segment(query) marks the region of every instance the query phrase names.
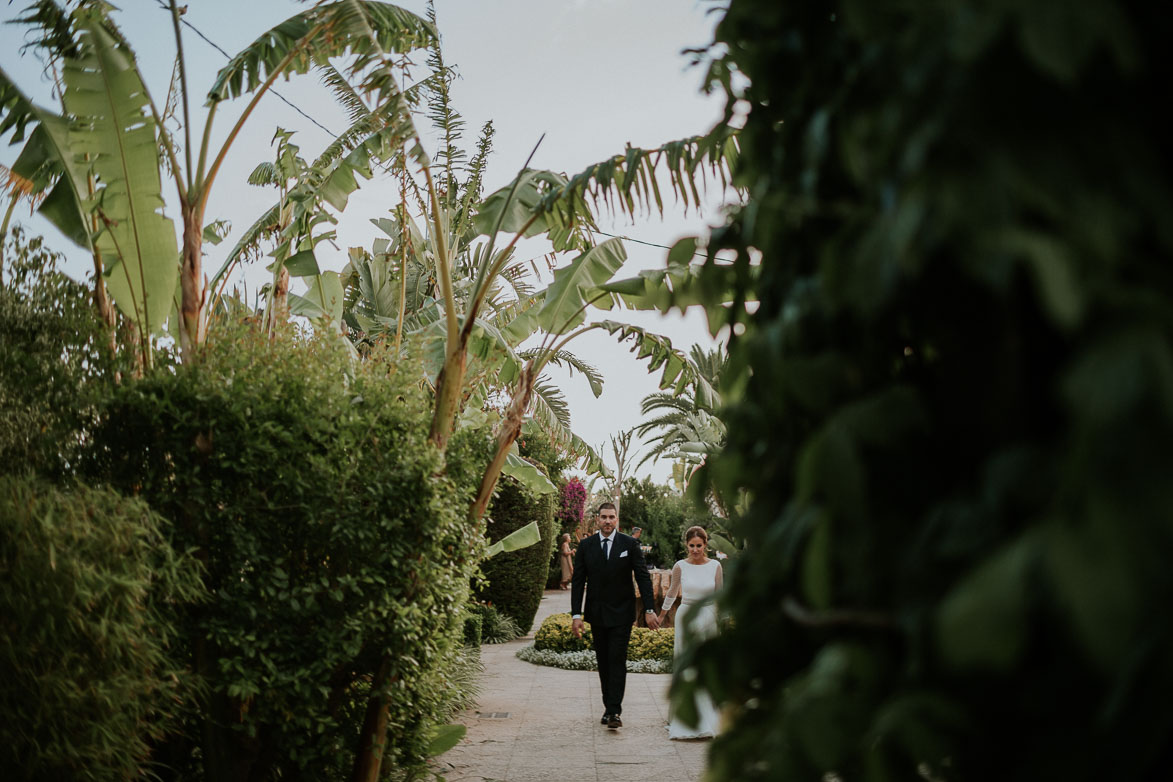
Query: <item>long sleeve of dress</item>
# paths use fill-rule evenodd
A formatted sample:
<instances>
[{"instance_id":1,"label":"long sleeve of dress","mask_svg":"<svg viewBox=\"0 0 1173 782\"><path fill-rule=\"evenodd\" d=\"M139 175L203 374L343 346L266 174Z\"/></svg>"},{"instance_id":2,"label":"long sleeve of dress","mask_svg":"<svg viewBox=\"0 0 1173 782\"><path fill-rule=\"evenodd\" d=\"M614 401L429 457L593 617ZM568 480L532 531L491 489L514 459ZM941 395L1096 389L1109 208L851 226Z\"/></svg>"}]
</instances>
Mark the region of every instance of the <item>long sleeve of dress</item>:
<instances>
[{"instance_id":1,"label":"long sleeve of dress","mask_svg":"<svg viewBox=\"0 0 1173 782\"><path fill-rule=\"evenodd\" d=\"M672 571L671 582L668 593L665 597L662 608L665 612L670 610L681 593L682 575L681 567L678 561L674 566Z\"/></svg>"},{"instance_id":2,"label":"long sleeve of dress","mask_svg":"<svg viewBox=\"0 0 1173 782\"><path fill-rule=\"evenodd\" d=\"M723 568L719 561L717 564L715 576L715 589L720 590L723 586Z\"/></svg>"}]
</instances>

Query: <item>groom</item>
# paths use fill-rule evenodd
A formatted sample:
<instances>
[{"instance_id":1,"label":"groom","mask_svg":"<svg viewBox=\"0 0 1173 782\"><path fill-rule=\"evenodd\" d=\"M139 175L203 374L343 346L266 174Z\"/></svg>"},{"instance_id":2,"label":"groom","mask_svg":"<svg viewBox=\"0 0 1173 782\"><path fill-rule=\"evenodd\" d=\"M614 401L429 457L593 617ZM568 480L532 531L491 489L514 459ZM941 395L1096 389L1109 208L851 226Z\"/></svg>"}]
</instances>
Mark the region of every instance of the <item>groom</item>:
<instances>
[{"instance_id":1,"label":"groom","mask_svg":"<svg viewBox=\"0 0 1173 782\"><path fill-rule=\"evenodd\" d=\"M582 637L584 617L591 627L605 710L601 723L613 729L623 726L620 717L625 688L627 651L635 613L635 596L632 579L633 573L643 600L647 624L653 630L659 627L652 586L638 541L617 531L618 515L614 504L607 502L600 505L598 517L599 533L582 540L577 548L572 581L572 631L576 637ZM582 609L584 585L586 589L585 613Z\"/></svg>"}]
</instances>

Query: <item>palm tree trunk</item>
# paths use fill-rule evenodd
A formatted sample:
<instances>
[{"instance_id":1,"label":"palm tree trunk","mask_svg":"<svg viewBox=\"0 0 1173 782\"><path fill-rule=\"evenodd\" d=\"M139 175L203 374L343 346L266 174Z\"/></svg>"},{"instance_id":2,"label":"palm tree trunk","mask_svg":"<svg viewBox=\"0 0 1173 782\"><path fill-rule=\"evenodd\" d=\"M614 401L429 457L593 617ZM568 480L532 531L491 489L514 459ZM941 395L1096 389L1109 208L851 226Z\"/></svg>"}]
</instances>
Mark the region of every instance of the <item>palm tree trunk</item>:
<instances>
[{"instance_id":1,"label":"palm tree trunk","mask_svg":"<svg viewBox=\"0 0 1173 782\"><path fill-rule=\"evenodd\" d=\"M469 510L468 517L470 521L477 521L484 515L491 500L509 451L520 435L525 415L531 401L536 373L531 362L527 362L521 371L517 386L508 408L497 437L497 450L483 476L477 498Z\"/></svg>"},{"instance_id":2,"label":"palm tree trunk","mask_svg":"<svg viewBox=\"0 0 1173 782\"><path fill-rule=\"evenodd\" d=\"M197 347L204 341L203 311L205 294L202 270L202 202L195 198L195 204L182 204L181 209L184 223L183 236L182 261L180 273L181 299L181 351L184 361L191 360Z\"/></svg>"}]
</instances>

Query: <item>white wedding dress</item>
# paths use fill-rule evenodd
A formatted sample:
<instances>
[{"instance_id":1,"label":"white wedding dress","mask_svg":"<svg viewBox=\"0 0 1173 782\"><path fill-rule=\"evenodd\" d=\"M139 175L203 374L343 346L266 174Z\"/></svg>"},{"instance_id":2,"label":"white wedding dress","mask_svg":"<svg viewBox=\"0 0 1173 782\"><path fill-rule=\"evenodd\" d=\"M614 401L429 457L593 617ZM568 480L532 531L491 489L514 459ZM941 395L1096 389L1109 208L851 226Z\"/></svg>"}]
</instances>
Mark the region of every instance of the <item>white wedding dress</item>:
<instances>
[{"instance_id":1,"label":"white wedding dress","mask_svg":"<svg viewBox=\"0 0 1173 782\"><path fill-rule=\"evenodd\" d=\"M665 598L664 609L669 610L678 596L682 600L675 618L674 654L676 659L680 659L684 643L709 637L717 633L716 608L711 602L701 603L703 599L722 586L722 569L718 561L714 559L700 565L693 565L682 559L674 565L671 586ZM668 727L669 739L690 739L712 737L716 735L719 727L719 714L707 694L698 693L695 701L699 718L697 727L689 727L673 716Z\"/></svg>"}]
</instances>

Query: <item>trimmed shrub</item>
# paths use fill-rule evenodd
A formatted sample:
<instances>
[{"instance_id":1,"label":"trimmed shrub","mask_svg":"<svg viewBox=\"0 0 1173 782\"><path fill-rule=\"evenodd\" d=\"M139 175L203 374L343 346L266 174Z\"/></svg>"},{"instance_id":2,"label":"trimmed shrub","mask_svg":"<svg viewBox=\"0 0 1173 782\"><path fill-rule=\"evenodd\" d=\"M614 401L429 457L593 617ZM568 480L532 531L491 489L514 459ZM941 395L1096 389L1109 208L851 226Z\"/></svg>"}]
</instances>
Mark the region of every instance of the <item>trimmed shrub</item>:
<instances>
[{"instance_id":1,"label":"trimmed shrub","mask_svg":"<svg viewBox=\"0 0 1173 782\"><path fill-rule=\"evenodd\" d=\"M576 638L571 631L572 621L570 613L559 613L547 617L535 635L534 648L539 651L568 652L590 651L593 638L590 625L586 624L581 638ZM628 648L628 660L671 660L674 650L674 628L664 628L659 630L637 627L633 629Z\"/></svg>"},{"instance_id":2,"label":"trimmed shrub","mask_svg":"<svg viewBox=\"0 0 1173 782\"><path fill-rule=\"evenodd\" d=\"M477 600L490 603L501 613L511 618L524 633L532 626L542 595L548 572L548 562L554 543L555 531L553 495L534 495L510 478L503 476L491 506L488 527L488 539L493 542L534 521L538 521L541 537L540 543L514 551L499 554L481 563L485 581L478 587Z\"/></svg>"},{"instance_id":3,"label":"trimmed shrub","mask_svg":"<svg viewBox=\"0 0 1173 782\"><path fill-rule=\"evenodd\" d=\"M118 496L114 491L73 484L59 489L33 477L0 476L0 669L0 766L9 780L123 780L137 777L148 760L152 744L177 728L177 710L191 704L193 681L169 648L175 632L171 604L194 602L203 597L196 560L177 553L166 541L167 523L140 501Z\"/></svg>"},{"instance_id":4,"label":"trimmed shrub","mask_svg":"<svg viewBox=\"0 0 1173 782\"><path fill-rule=\"evenodd\" d=\"M420 769L432 728L450 713L454 689L446 672L461 648L462 610L470 578L483 551L483 529L464 518L475 484L455 485L446 476L440 453L427 442L430 404L413 381L414 367L400 365L396 372L376 354L356 365L340 344L280 335L273 343L245 327L215 333L197 362L161 368L111 394L94 435L90 468L116 485L138 493L171 520L174 546L195 551L205 564L212 599L201 605L186 605L184 631L192 666L205 680L210 694L184 745L168 747L168 757L210 778L338 778L348 773L371 678L385 650L391 652L393 691L385 768ZM481 447L453 441L447 475L472 475L478 471L453 461L455 455L477 456Z\"/></svg>"},{"instance_id":5,"label":"trimmed shrub","mask_svg":"<svg viewBox=\"0 0 1173 782\"><path fill-rule=\"evenodd\" d=\"M478 648L482 645L483 629L483 620L480 612L471 609L476 605L474 604L467 609L463 617L463 623L462 636L464 646L470 648Z\"/></svg>"}]
</instances>

